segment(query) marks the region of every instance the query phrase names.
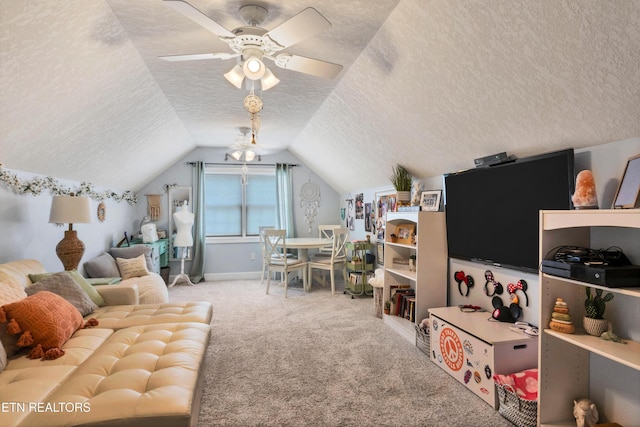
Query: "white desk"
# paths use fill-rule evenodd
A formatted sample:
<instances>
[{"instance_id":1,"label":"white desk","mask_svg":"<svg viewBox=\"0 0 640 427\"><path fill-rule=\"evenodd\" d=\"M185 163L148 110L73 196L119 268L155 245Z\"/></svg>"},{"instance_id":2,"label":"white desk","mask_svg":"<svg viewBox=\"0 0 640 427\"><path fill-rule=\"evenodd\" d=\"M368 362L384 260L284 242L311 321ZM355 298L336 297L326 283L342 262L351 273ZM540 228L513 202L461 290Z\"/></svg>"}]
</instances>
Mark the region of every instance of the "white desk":
<instances>
[{"instance_id":1,"label":"white desk","mask_svg":"<svg viewBox=\"0 0 640 427\"><path fill-rule=\"evenodd\" d=\"M309 261L308 252L309 249L317 248L321 248L332 244L332 239L321 238L313 237L309 238L305 237L301 237L297 238L286 238L286 247L292 249L298 249L298 259L305 262Z\"/></svg>"}]
</instances>

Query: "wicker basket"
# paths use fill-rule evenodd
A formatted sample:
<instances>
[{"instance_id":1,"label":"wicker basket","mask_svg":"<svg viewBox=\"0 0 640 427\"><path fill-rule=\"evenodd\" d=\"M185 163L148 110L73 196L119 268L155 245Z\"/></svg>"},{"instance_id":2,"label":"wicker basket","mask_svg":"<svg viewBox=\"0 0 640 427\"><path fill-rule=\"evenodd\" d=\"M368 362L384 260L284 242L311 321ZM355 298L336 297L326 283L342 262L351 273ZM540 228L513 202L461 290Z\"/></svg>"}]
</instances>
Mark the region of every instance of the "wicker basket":
<instances>
[{"instance_id":1,"label":"wicker basket","mask_svg":"<svg viewBox=\"0 0 640 427\"><path fill-rule=\"evenodd\" d=\"M430 335L427 330L426 332L416 325L414 325L416 331L416 335L415 344L423 353L430 357Z\"/></svg>"},{"instance_id":2,"label":"wicker basket","mask_svg":"<svg viewBox=\"0 0 640 427\"><path fill-rule=\"evenodd\" d=\"M537 427L537 400L525 400L521 398L514 392L510 386L506 385L500 385L496 384L496 389L498 397L498 413L518 427Z\"/></svg>"}]
</instances>

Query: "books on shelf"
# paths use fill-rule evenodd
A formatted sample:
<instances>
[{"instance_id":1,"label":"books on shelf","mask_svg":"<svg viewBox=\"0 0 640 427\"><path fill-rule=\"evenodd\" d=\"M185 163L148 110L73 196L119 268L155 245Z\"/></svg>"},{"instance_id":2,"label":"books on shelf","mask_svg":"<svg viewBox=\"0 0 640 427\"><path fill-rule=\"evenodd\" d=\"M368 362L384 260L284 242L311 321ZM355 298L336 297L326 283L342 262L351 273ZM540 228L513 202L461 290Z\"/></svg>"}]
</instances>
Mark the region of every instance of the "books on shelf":
<instances>
[{"instance_id":1,"label":"books on shelf","mask_svg":"<svg viewBox=\"0 0 640 427\"><path fill-rule=\"evenodd\" d=\"M402 317L413 322L415 319L415 290L408 285L390 285L390 299L391 303L390 310L390 314Z\"/></svg>"}]
</instances>

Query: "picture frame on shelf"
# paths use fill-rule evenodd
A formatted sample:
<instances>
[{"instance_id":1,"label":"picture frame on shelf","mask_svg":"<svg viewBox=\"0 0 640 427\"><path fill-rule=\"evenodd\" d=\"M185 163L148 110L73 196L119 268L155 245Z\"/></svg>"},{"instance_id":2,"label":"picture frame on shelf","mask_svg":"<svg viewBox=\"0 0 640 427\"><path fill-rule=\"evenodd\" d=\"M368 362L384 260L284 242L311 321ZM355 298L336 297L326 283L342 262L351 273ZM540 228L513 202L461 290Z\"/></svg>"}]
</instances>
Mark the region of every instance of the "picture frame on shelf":
<instances>
[{"instance_id":1,"label":"picture frame on shelf","mask_svg":"<svg viewBox=\"0 0 640 427\"><path fill-rule=\"evenodd\" d=\"M420 206L422 211L439 211L441 195L442 191L440 190L431 190L429 191L424 191L421 193Z\"/></svg>"},{"instance_id":2,"label":"picture frame on shelf","mask_svg":"<svg viewBox=\"0 0 640 427\"><path fill-rule=\"evenodd\" d=\"M628 159L626 167L614 198L613 209L631 209L640 207L640 154Z\"/></svg>"},{"instance_id":3,"label":"picture frame on shelf","mask_svg":"<svg viewBox=\"0 0 640 427\"><path fill-rule=\"evenodd\" d=\"M397 243L406 244L414 244L415 240L415 223L401 223L396 227Z\"/></svg>"}]
</instances>

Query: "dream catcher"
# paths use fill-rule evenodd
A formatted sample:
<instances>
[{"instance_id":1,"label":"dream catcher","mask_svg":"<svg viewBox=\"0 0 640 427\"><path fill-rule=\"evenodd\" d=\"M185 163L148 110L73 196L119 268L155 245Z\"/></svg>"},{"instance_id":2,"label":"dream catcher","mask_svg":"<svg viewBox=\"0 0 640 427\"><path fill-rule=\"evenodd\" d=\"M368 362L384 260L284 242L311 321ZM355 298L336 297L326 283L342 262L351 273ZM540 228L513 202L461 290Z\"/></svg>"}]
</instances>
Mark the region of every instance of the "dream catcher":
<instances>
[{"instance_id":1,"label":"dream catcher","mask_svg":"<svg viewBox=\"0 0 640 427\"><path fill-rule=\"evenodd\" d=\"M299 196L300 198L300 205L303 209L305 218L309 226L308 230L310 235L312 232L312 224L315 220L318 211L320 199L320 190L318 185L309 180L309 181L302 185Z\"/></svg>"}]
</instances>

